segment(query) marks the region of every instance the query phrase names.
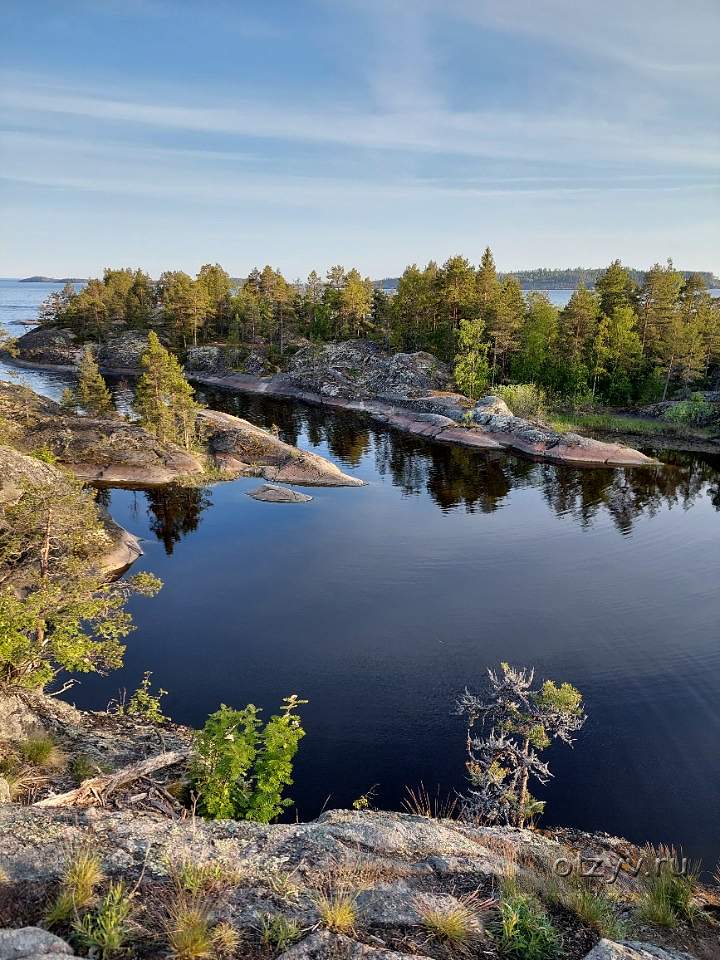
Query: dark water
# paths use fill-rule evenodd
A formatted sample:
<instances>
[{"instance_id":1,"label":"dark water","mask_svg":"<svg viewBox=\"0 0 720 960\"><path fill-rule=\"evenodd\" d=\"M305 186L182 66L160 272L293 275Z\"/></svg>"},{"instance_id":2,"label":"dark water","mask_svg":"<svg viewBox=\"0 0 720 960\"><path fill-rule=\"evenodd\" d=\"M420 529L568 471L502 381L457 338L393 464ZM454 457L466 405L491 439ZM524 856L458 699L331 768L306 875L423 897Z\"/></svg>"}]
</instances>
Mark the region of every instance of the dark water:
<instances>
[{"instance_id":1,"label":"dark water","mask_svg":"<svg viewBox=\"0 0 720 960\"><path fill-rule=\"evenodd\" d=\"M623 834L635 840L674 841L712 867L720 854L720 684L719 613L720 461L679 455L662 468L639 471L573 471L434 445L374 427L360 419L279 402L218 394L204 399L265 426L276 425L285 439L317 450L369 482L363 489L317 489L311 504L292 506L258 503L244 495L255 479L217 485L208 490L111 491L110 507L118 521L144 538L145 555L135 569L151 569L166 582L158 598L131 603L138 630L129 639L125 669L107 678L85 678L72 696L83 707L104 707L122 686L134 688L147 668L169 692L165 709L178 720L198 725L221 702L240 706L252 700L269 712L291 691L310 699L293 794L301 819L315 816L325 804L344 807L376 784L376 804L397 808L408 783L449 791L463 787L464 731L451 706L464 685L479 685L486 667L504 659L537 667L541 675L575 683L585 694L589 720L574 749L552 749L551 761L556 777L541 794L549 802L545 821ZM58 374L23 372L39 388L57 395L67 378Z\"/></svg>"}]
</instances>

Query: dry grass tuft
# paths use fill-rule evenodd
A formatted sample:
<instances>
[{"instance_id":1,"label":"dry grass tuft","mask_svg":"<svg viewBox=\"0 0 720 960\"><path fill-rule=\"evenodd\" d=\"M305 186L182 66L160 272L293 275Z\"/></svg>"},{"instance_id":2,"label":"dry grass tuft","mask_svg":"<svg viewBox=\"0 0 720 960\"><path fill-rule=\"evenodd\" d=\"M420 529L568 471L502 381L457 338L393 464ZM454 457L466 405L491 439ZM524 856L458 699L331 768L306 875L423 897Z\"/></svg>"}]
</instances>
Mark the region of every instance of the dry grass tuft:
<instances>
[{"instance_id":1,"label":"dry grass tuft","mask_svg":"<svg viewBox=\"0 0 720 960\"><path fill-rule=\"evenodd\" d=\"M496 904L494 899L481 899L477 891L458 898L448 898L443 901L429 901L420 896L416 901L416 906L420 915L424 929L436 940L450 947L468 947L484 936L484 926L481 915Z\"/></svg>"},{"instance_id":2,"label":"dry grass tuft","mask_svg":"<svg viewBox=\"0 0 720 960\"><path fill-rule=\"evenodd\" d=\"M412 815L419 816L429 819L451 819L456 818L459 812L458 798L450 794L441 797L438 786L435 792L432 796L422 782L415 788L406 785L405 789L407 796L402 802L402 808Z\"/></svg>"},{"instance_id":3,"label":"dry grass tuft","mask_svg":"<svg viewBox=\"0 0 720 960\"><path fill-rule=\"evenodd\" d=\"M333 932L348 935L354 930L357 920L356 895L349 892L334 891L336 892L321 894L317 899L316 904L320 917L322 925Z\"/></svg>"},{"instance_id":4,"label":"dry grass tuft","mask_svg":"<svg viewBox=\"0 0 720 960\"><path fill-rule=\"evenodd\" d=\"M221 958L231 958L238 952L241 942L241 936L229 922L221 922L214 927L211 935L212 945L214 949L214 953Z\"/></svg>"}]
</instances>

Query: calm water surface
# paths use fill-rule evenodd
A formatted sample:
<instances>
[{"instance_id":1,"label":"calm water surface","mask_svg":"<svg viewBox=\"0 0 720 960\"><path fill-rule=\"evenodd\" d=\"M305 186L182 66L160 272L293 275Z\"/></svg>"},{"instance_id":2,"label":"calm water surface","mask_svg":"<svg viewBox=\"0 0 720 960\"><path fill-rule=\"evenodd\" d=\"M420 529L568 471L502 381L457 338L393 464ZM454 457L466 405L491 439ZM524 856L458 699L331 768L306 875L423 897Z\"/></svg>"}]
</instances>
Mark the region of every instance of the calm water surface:
<instances>
[{"instance_id":1,"label":"calm water surface","mask_svg":"<svg viewBox=\"0 0 720 960\"><path fill-rule=\"evenodd\" d=\"M166 709L177 720L198 725L221 701L239 707L251 700L270 712L291 691L310 699L293 794L302 819L315 816L324 805L344 806L375 785L378 806L399 806L406 783L449 791L463 786L464 730L451 705L462 688L481 684L485 667L503 659L536 666L541 675L572 682L584 692L589 720L573 749L552 749L553 781L540 793L548 802L546 821L658 841L674 841L712 868L720 855L720 671L719 618L720 460L677 455L663 467L640 471L573 471L434 445L379 428L356 417L328 414L288 403L218 394L202 399L268 427L275 423L284 439L323 454L368 482L362 489L316 489L310 504L289 506L257 503L245 495L258 481L241 480L198 491L171 488L147 493L115 489L107 494L116 520L144 538L145 555L135 568L152 570L166 582L157 599L131 602L137 630L129 639L125 669L107 678L84 678L72 696L83 707L104 707L121 687L134 688L147 668L169 692ZM56 397L69 379L58 373L21 371L27 382Z\"/></svg>"}]
</instances>

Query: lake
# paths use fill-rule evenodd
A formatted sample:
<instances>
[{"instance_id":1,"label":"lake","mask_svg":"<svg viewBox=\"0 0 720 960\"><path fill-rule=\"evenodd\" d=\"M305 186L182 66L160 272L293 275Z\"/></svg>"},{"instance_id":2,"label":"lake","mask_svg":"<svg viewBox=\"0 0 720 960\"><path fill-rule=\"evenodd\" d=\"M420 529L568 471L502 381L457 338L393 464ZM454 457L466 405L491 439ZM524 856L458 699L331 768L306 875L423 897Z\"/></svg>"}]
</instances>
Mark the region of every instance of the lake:
<instances>
[{"instance_id":1,"label":"lake","mask_svg":"<svg viewBox=\"0 0 720 960\"><path fill-rule=\"evenodd\" d=\"M635 840L672 841L713 869L720 855L720 594L720 458L665 454L666 465L646 470L572 470L433 444L384 429L357 417L261 398L204 393L201 399L267 427L275 425L284 439L321 453L368 482L364 488L310 490L312 503L288 506L256 502L245 495L257 479L218 484L207 490L109 491L112 516L143 539L144 556L134 569L153 570L166 584L156 599L131 602L137 630L129 639L125 668L106 678L86 677L68 696L82 707L103 708L121 687L135 688L146 670L169 692L164 709L177 720L197 725L222 702L239 707L252 700L269 713L292 691L309 700L292 796L300 819L314 818L324 806L345 806L373 787L377 806L399 807L407 784L445 793L463 788L464 728L452 705L465 686L479 687L486 668L503 660L536 667L540 676L573 683L584 693L589 720L572 750L562 746L549 751L555 779L537 793L549 803L543 822L603 830ZM44 371L15 371L26 383L58 397L69 375Z\"/></svg>"}]
</instances>

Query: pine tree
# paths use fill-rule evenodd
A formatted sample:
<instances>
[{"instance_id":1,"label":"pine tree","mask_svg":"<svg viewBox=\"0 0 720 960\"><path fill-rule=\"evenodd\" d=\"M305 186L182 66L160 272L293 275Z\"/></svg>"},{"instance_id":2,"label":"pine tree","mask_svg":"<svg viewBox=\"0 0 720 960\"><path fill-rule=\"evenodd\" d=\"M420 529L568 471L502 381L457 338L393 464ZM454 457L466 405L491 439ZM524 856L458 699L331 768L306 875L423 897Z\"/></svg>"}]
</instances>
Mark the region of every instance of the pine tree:
<instances>
[{"instance_id":1,"label":"pine tree","mask_svg":"<svg viewBox=\"0 0 720 960\"><path fill-rule=\"evenodd\" d=\"M544 385L549 381L552 370L553 351L556 343L558 323L558 310L549 300L545 294L538 292L531 292L528 298L528 307L523 328L521 332L521 348L516 365L516 372L520 380Z\"/></svg>"},{"instance_id":2,"label":"pine tree","mask_svg":"<svg viewBox=\"0 0 720 960\"><path fill-rule=\"evenodd\" d=\"M107 584L99 562L110 543L93 496L78 483L67 478L62 486L55 482L26 485L17 501L4 508L0 533L0 681L31 688L44 686L62 672L102 672L121 666L124 648L120 642L132 629L132 620L123 606L131 593L154 595L161 583L148 573Z\"/></svg>"},{"instance_id":3,"label":"pine tree","mask_svg":"<svg viewBox=\"0 0 720 960\"><path fill-rule=\"evenodd\" d=\"M98 417L105 417L115 413L115 408L111 394L101 373L90 346L86 346L79 366L79 376L75 396L77 404L87 412Z\"/></svg>"},{"instance_id":4,"label":"pine tree","mask_svg":"<svg viewBox=\"0 0 720 960\"><path fill-rule=\"evenodd\" d=\"M163 347L155 332L151 331L148 338L148 347L141 357L141 365L144 371L138 383L135 401L135 408L143 425L162 441L177 442L189 450L195 440L195 420L199 406L194 399L194 391L185 378L178 360Z\"/></svg>"},{"instance_id":5,"label":"pine tree","mask_svg":"<svg viewBox=\"0 0 720 960\"><path fill-rule=\"evenodd\" d=\"M363 278L357 270L353 268L347 273L343 287L340 293L340 308L342 320L341 337L359 337L370 331L372 324L372 296L373 290L371 280Z\"/></svg>"},{"instance_id":6,"label":"pine tree","mask_svg":"<svg viewBox=\"0 0 720 960\"><path fill-rule=\"evenodd\" d=\"M486 389L490 373L488 358L489 347L484 338L484 322L479 318L472 320L461 320L458 336L459 351L455 359L455 367L454 374L456 383L463 393L474 400L480 399Z\"/></svg>"},{"instance_id":7,"label":"pine tree","mask_svg":"<svg viewBox=\"0 0 720 960\"><path fill-rule=\"evenodd\" d=\"M599 385L604 395L610 402L617 403L627 402L632 398L633 387L642 359L642 345L637 331L635 313L629 305L616 307L611 317L601 315L593 346L593 393Z\"/></svg>"},{"instance_id":8,"label":"pine tree","mask_svg":"<svg viewBox=\"0 0 720 960\"><path fill-rule=\"evenodd\" d=\"M616 260L596 279L595 288L600 296L600 309L607 316L611 316L615 308L621 306L634 306L637 296L637 288L629 271L622 265L620 260Z\"/></svg>"},{"instance_id":9,"label":"pine tree","mask_svg":"<svg viewBox=\"0 0 720 960\"><path fill-rule=\"evenodd\" d=\"M531 776L544 783L551 776L548 766L540 757L540 752L548 747L554 738L571 745L573 736L585 723L581 693L568 683L558 686L552 681L546 681L539 687L533 687L534 672L515 668L502 662L500 673L488 669L487 689L480 696L467 692L458 702L459 711L468 717L468 756L467 767L471 788L463 802L463 814L474 821L507 824L522 828L527 820L542 812L544 805L529 794L529 783ZM475 734L475 725L480 727L480 735Z\"/></svg>"},{"instance_id":10,"label":"pine tree","mask_svg":"<svg viewBox=\"0 0 720 960\"><path fill-rule=\"evenodd\" d=\"M516 279L508 276L500 286L486 313L486 325L492 344L493 361L492 366L492 382L495 382L499 366L501 374L505 375L507 358L518 348L520 332L523 324L526 306L522 292Z\"/></svg>"}]
</instances>

